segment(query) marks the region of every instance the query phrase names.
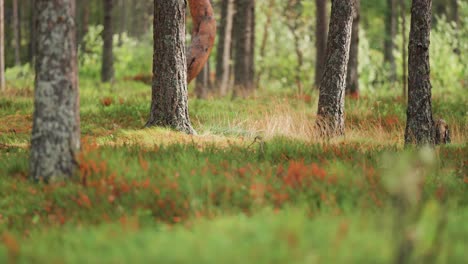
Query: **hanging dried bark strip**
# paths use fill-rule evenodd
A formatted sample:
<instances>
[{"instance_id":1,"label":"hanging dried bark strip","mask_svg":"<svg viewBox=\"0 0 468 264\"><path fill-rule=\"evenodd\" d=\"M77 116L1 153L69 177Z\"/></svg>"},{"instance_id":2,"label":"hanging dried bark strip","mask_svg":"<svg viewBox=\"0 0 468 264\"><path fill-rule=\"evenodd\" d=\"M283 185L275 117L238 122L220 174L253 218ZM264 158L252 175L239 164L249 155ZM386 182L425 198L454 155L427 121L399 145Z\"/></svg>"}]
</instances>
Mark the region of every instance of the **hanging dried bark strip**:
<instances>
[{"instance_id":1,"label":"hanging dried bark strip","mask_svg":"<svg viewBox=\"0 0 468 264\"><path fill-rule=\"evenodd\" d=\"M209 0L188 0L193 23L192 37L192 41L187 58L187 82L189 83L200 73L208 59L215 42L216 30L216 23L212 6Z\"/></svg>"}]
</instances>

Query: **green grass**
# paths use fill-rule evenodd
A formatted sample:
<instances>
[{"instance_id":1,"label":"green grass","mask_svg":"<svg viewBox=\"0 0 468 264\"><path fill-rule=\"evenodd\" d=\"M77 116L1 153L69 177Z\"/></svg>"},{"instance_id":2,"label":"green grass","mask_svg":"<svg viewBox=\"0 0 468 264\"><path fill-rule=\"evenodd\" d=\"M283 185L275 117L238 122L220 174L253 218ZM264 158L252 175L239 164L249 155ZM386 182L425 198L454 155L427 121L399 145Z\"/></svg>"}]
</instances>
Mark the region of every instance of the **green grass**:
<instances>
[{"instance_id":1,"label":"green grass","mask_svg":"<svg viewBox=\"0 0 468 264\"><path fill-rule=\"evenodd\" d=\"M119 81L111 86L85 79L81 80L81 107L82 149L79 174L69 182L46 185L31 183L28 179L29 140L32 122L32 78L12 83L6 93L0 97L0 262L27 263L119 263L138 262L191 263L390 263L395 259L406 236L414 249L410 260L417 263L427 263L427 258L439 263L462 263L466 257L464 249L468 246L466 220L468 216L467 99L461 95L464 91L447 92L434 90L434 113L447 120L452 130L453 143L431 151L404 149L402 144L405 116L405 106L392 91L365 95L359 100L346 100L347 136L327 142L317 138L312 129L314 123L317 97L316 91L310 94L310 100L298 97L286 91L261 90L255 97L244 100L215 99L203 100L190 99L190 115L198 136L187 136L164 128L142 129L149 111L150 88L140 83ZM263 136L263 142L251 144L257 135Z\"/></svg>"}]
</instances>

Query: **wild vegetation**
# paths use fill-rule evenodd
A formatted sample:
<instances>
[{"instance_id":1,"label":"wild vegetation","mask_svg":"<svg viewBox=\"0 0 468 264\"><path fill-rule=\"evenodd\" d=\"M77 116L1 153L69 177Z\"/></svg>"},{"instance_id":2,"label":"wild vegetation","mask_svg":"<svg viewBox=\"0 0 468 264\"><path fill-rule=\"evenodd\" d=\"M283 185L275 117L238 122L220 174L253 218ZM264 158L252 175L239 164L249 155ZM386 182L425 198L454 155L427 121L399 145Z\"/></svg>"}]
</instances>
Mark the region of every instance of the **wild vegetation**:
<instances>
[{"instance_id":1,"label":"wild vegetation","mask_svg":"<svg viewBox=\"0 0 468 264\"><path fill-rule=\"evenodd\" d=\"M6 68L7 88L0 96L0 263L125 263L130 262L197 263L396 263L402 259L411 263L462 263L466 260L468 203L468 114L467 110L468 68L463 56L468 53L468 4L459 2L464 26L457 29L444 17L439 17L432 30L430 52L431 56L432 108L435 118L443 118L450 126L451 144L419 148L403 145L407 107L399 81L389 82L387 66L381 63L384 57L381 47L376 44L384 22L378 14L383 7L364 2L359 51L360 93L358 98L346 97L344 136L325 140L315 129L319 91L314 88L314 59L310 32L298 41L306 59L299 69L303 92L298 93L297 63L293 46L284 44L295 38L283 20L268 21L268 12L279 12L281 1L271 1L273 11L268 11L268 1L257 1L257 32L263 32L265 23L271 23L265 54L256 56L255 65L260 77L257 89L247 98L218 97L214 87L205 99L196 99L195 82L189 86L189 116L196 135L187 135L168 128L145 128L151 101L151 65L152 47L151 30L139 38L123 34L114 38L115 75L111 82L102 83L100 79L102 51L101 26L91 26L85 38L86 52L79 48L79 73L81 141L76 177L66 181L33 183L30 179L30 145L33 120L34 72L29 64ZM305 0L298 30L305 33L313 23L315 5ZM402 54L395 49L396 65L402 65ZM218 52L214 49L209 62L214 63ZM401 79L401 68L397 67L397 80ZM256 41L257 50L261 50L262 41ZM399 36L395 41L397 47L402 44Z\"/></svg>"}]
</instances>

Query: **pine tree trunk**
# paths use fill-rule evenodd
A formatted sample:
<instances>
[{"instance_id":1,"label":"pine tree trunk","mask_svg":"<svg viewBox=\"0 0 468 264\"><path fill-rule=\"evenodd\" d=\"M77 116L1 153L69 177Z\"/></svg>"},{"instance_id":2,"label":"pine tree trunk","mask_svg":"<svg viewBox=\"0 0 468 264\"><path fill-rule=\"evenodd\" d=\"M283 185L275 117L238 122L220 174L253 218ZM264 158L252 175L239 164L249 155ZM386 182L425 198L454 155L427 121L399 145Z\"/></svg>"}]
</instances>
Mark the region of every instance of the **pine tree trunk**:
<instances>
[{"instance_id":1,"label":"pine tree trunk","mask_svg":"<svg viewBox=\"0 0 468 264\"><path fill-rule=\"evenodd\" d=\"M320 84L320 93L318 105L318 117L317 124L320 130L321 135L325 137L332 137L344 134L344 107L345 99L346 77L348 63L353 21L353 9L354 1L344 0L332 0L332 9L330 21L328 40L326 65L324 71L323 77Z\"/></svg>"},{"instance_id":2,"label":"pine tree trunk","mask_svg":"<svg viewBox=\"0 0 468 264\"><path fill-rule=\"evenodd\" d=\"M327 43L328 26L327 17L327 0L316 0L316 19L315 42L316 52L315 75L315 86L319 87L323 73L326 61Z\"/></svg>"},{"instance_id":3,"label":"pine tree trunk","mask_svg":"<svg viewBox=\"0 0 468 264\"><path fill-rule=\"evenodd\" d=\"M13 7L13 15L12 17L13 21L12 25L12 29L14 36L14 44L15 62L15 66L17 66L21 65L20 51L21 47L20 36L19 12L18 5L18 0L14 0L12 1Z\"/></svg>"},{"instance_id":4,"label":"pine tree trunk","mask_svg":"<svg viewBox=\"0 0 468 264\"><path fill-rule=\"evenodd\" d=\"M30 28L29 35L29 50L28 55L29 59L28 60L31 66L34 65L34 61L36 50L36 22L35 24L36 19L35 0L30 0L30 20L29 24Z\"/></svg>"},{"instance_id":5,"label":"pine tree trunk","mask_svg":"<svg viewBox=\"0 0 468 264\"><path fill-rule=\"evenodd\" d=\"M395 45L394 41L396 37L397 29L397 5L396 0L387 0L387 6L385 26L385 32L386 30L384 45L384 61L389 67L389 78L391 82L396 81L396 66L394 53Z\"/></svg>"},{"instance_id":6,"label":"pine tree trunk","mask_svg":"<svg viewBox=\"0 0 468 264\"><path fill-rule=\"evenodd\" d=\"M219 87L220 94L223 96L227 94L229 88L231 52L232 42L233 19L234 11L234 0L222 0L221 11L221 18L218 37L217 57L216 68L216 81Z\"/></svg>"},{"instance_id":7,"label":"pine tree trunk","mask_svg":"<svg viewBox=\"0 0 468 264\"><path fill-rule=\"evenodd\" d=\"M360 0L352 0L355 1L354 10L353 20L351 41L350 48L350 52L348 64L346 86L346 90L349 95L354 98L358 98L360 93L359 84L359 73L358 69L359 45L360 9Z\"/></svg>"},{"instance_id":8,"label":"pine tree trunk","mask_svg":"<svg viewBox=\"0 0 468 264\"><path fill-rule=\"evenodd\" d=\"M104 12L105 12L104 17L103 43L103 48L101 78L102 82L107 82L111 81L114 77L113 56L113 24L112 20L113 0L103 0Z\"/></svg>"},{"instance_id":9,"label":"pine tree trunk","mask_svg":"<svg viewBox=\"0 0 468 264\"><path fill-rule=\"evenodd\" d=\"M429 52L431 24L431 16L432 0L413 0L411 11L411 27L410 34L408 67L409 71L407 121L405 135L405 143L421 145L424 144L434 144L435 136L435 132L434 123L432 115L431 96L430 69Z\"/></svg>"},{"instance_id":10,"label":"pine tree trunk","mask_svg":"<svg viewBox=\"0 0 468 264\"><path fill-rule=\"evenodd\" d=\"M79 115L78 106L79 102L76 60L75 31L74 13L75 9L75 0L50 1L46 0L36 0L37 24L37 51L33 125L31 143L31 157L30 164L31 178L35 180L49 180L71 177L77 165L75 155L79 148Z\"/></svg>"},{"instance_id":11,"label":"pine tree trunk","mask_svg":"<svg viewBox=\"0 0 468 264\"><path fill-rule=\"evenodd\" d=\"M5 48L4 50L5 45L4 16L4 0L0 0L0 91L4 92L6 88L5 77Z\"/></svg>"},{"instance_id":12,"label":"pine tree trunk","mask_svg":"<svg viewBox=\"0 0 468 264\"><path fill-rule=\"evenodd\" d=\"M197 77L196 79L195 88L195 93L197 98L200 99L206 99L208 95L209 90L211 89L210 76L210 64L211 63L207 62L204 67L203 69Z\"/></svg>"},{"instance_id":13,"label":"pine tree trunk","mask_svg":"<svg viewBox=\"0 0 468 264\"><path fill-rule=\"evenodd\" d=\"M248 95L254 88L254 43L255 35L253 31L255 20L254 21L255 11L255 0L235 0L236 13L234 17L233 39L234 43L234 88L233 97L241 96L244 97Z\"/></svg>"},{"instance_id":14,"label":"pine tree trunk","mask_svg":"<svg viewBox=\"0 0 468 264\"><path fill-rule=\"evenodd\" d=\"M187 64L185 50L185 15L186 9L184 1L176 0L154 0L154 47L153 70L152 100L149 120L146 125L147 127L154 126L170 127L179 131L194 135L195 132L190 123L188 108L187 75Z\"/></svg>"}]
</instances>

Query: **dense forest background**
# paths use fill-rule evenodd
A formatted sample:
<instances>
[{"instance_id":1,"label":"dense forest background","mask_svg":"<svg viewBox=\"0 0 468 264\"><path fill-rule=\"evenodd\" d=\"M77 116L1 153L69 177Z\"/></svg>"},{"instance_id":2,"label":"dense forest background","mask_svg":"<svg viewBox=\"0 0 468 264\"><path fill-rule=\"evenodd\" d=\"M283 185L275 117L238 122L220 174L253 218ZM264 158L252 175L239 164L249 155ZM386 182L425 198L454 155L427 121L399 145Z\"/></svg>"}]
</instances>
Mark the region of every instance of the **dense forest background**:
<instances>
[{"instance_id":1,"label":"dense forest background","mask_svg":"<svg viewBox=\"0 0 468 264\"><path fill-rule=\"evenodd\" d=\"M315 44L316 6L313 0L294 1L267 0L255 2L255 49L254 64L256 75L260 82L260 89L265 86L272 89L291 90L296 91L303 88L310 90L314 86L316 53ZM360 10L359 51L359 72L360 90L368 92L397 89L402 86L403 60L401 4L405 5L406 26L405 33L409 34L409 23L410 1L384 0L380 1L362 1ZM465 1L459 1L456 9L456 0L433 0L433 27L431 39L431 52L432 80L434 88L448 90L466 86L468 76L465 55L468 49L467 39L468 31L467 27L468 5ZM114 34L115 78L120 79L147 75L151 74L152 40L152 27L153 5L152 1L115 0L113 4L111 24ZM31 29L34 17L33 1L5 0L5 51L6 68L10 68L7 74L8 79L14 79L18 70L10 69L16 65L22 65L24 70L29 68L34 57L34 33ZM80 77L85 78L94 78L100 76L101 72L103 43L102 35L105 13L102 1L77 1L77 37L79 48ZM219 48L215 48L210 59L210 72L212 80L219 63L217 59ZM213 1L219 29L225 21L221 18L223 1ZM386 58L386 43L390 38L393 42L393 52L395 64ZM393 29L389 25L389 19L393 19ZM13 7L15 1L18 6L16 13ZM326 7L328 17L330 4ZM190 42L190 33L186 40ZM394 79L398 82L387 82ZM18 18L18 23L13 22Z\"/></svg>"}]
</instances>

